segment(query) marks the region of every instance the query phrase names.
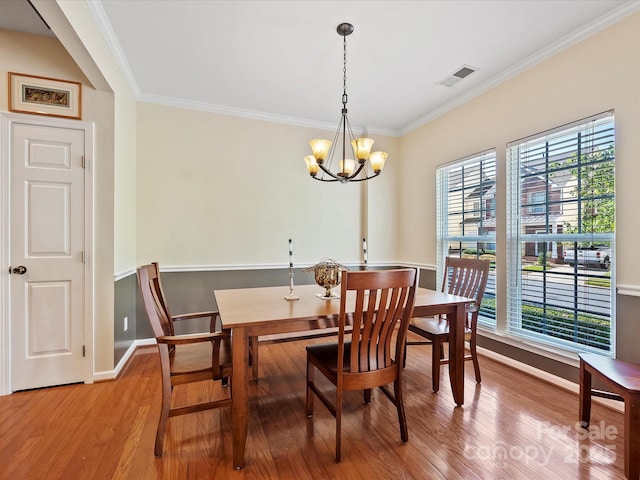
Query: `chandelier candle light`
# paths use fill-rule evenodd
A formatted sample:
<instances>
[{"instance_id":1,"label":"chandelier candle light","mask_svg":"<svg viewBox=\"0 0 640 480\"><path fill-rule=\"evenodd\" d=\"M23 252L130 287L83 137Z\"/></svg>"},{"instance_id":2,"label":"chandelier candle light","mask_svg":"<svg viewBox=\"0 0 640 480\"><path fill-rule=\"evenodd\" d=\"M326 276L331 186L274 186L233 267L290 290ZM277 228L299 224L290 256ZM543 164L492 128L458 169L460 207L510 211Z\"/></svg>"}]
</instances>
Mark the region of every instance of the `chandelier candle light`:
<instances>
[{"instance_id":1,"label":"chandelier candle light","mask_svg":"<svg viewBox=\"0 0 640 480\"><path fill-rule=\"evenodd\" d=\"M375 140L365 137L355 138L352 131L347 115L346 68L347 55L346 50L346 37L354 31L354 26L346 22L337 26L337 33L343 37L343 89L342 102L343 106L340 121L333 142L326 139L314 139L309 142L313 153L304 158L311 177L319 181L330 182L338 181L342 183L367 180L380 174L384 166L388 153L381 151L370 152ZM331 169L336 145L341 136L342 158L338 163L339 170L334 173ZM366 167L367 159L374 174L370 175ZM351 152L347 152L347 140L351 146ZM320 169L321 175L317 176Z\"/></svg>"},{"instance_id":2,"label":"chandelier candle light","mask_svg":"<svg viewBox=\"0 0 640 480\"><path fill-rule=\"evenodd\" d=\"M293 294L293 290L294 284L293 280L294 276L293 267L293 252L292 239L288 239L289 245L289 294L283 298L288 301L292 301L299 300L299 297Z\"/></svg>"}]
</instances>

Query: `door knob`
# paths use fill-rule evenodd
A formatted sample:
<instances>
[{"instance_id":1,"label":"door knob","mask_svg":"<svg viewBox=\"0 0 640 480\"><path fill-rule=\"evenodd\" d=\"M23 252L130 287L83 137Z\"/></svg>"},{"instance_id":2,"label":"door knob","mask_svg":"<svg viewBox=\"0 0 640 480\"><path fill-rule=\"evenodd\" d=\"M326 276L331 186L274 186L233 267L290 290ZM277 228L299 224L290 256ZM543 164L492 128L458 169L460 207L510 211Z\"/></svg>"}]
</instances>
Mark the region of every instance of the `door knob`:
<instances>
[{"instance_id":1,"label":"door knob","mask_svg":"<svg viewBox=\"0 0 640 480\"><path fill-rule=\"evenodd\" d=\"M19 266L14 268L10 271L15 274L19 274L21 275L26 273L27 272L27 268L24 266Z\"/></svg>"}]
</instances>

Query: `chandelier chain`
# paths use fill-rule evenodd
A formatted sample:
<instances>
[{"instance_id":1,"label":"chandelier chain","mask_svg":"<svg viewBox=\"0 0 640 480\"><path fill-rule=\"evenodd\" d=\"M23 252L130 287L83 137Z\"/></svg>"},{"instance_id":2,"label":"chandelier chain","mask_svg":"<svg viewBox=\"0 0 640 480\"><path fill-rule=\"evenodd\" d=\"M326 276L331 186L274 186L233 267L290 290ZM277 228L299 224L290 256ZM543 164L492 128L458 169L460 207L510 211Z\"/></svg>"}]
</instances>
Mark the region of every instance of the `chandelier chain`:
<instances>
[{"instance_id":1,"label":"chandelier chain","mask_svg":"<svg viewBox=\"0 0 640 480\"><path fill-rule=\"evenodd\" d=\"M346 34L343 37L343 95L342 102L344 107L346 108L347 100L347 85L346 81L347 63L347 47Z\"/></svg>"}]
</instances>

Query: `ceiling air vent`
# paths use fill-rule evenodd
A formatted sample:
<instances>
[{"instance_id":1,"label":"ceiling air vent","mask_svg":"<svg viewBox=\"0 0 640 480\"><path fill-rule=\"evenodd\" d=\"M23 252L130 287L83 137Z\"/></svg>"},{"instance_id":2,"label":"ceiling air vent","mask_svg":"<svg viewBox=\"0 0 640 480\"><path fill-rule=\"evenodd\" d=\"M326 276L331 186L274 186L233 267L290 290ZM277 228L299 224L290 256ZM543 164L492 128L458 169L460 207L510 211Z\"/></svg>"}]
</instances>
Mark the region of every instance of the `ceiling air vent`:
<instances>
[{"instance_id":1,"label":"ceiling air vent","mask_svg":"<svg viewBox=\"0 0 640 480\"><path fill-rule=\"evenodd\" d=\"M438 83L438 84L450 87L454 85L471 74L477 70L472 67L466 65L461 67L455 72Z\"/></svg>"}]
</instances>

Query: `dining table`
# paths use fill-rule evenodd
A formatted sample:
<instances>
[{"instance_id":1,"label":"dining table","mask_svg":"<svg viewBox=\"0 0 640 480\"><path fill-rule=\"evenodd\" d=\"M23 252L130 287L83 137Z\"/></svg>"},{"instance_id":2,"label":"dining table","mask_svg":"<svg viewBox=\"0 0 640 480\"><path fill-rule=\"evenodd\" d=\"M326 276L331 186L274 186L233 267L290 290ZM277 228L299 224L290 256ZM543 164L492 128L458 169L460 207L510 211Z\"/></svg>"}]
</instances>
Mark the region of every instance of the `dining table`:
<instances>
[{"instance_id":1,"label":"dining table","mask_svg":"<svg viewBox=\"0 0 640 480\"><path fill-rule=\"evenodd\" d=\"M233 371L232 376L232 447L234 468L239 469L245 465L245 450L248 428L249 382L250 376L249 353L249 339L257 336L309 331L337 327L341 301L338 297L328 300L318 296L322 289L315 284L296 286L293 292L298 300L287 300L291 292L289 286L228 289L218 289L213 292L223 327L231 330ZM450 337L449 348L449 372L454 402L459 408L464 402L464 353L466 308L474 299L449 294L429 289L417 287L414 305L414 316L427 316L446 315L449 320ZM347 313L353 300L347 297Z\"/></svg>"}]
</instances>

